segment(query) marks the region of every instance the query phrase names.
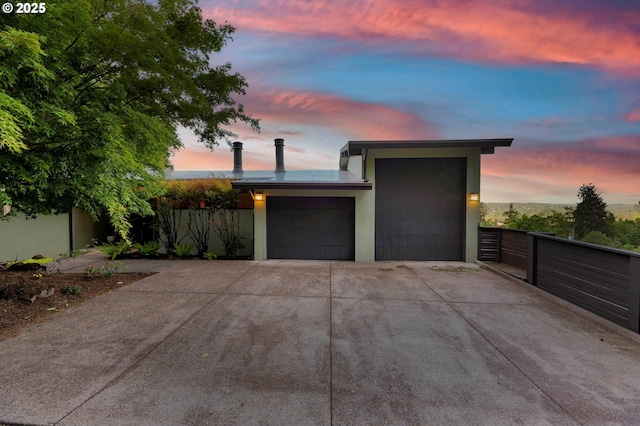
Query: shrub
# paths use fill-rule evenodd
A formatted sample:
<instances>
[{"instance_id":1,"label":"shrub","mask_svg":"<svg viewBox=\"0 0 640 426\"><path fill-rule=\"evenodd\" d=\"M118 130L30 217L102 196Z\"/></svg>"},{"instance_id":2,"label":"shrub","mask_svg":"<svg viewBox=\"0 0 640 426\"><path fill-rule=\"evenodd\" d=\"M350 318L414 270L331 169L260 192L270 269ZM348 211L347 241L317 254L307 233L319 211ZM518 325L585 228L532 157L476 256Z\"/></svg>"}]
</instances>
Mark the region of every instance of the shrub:
<instances>
[{"instance_id":1,"label":"shrub","mask_svg":"<svg viewBox=\"0 0 640 426\"><path fill-rule=\"evenodd\" d=\"M104 244L98 247L99 250L108 256L113 260L126 254L130 253L131 249L131 245L125 241L120 243L110 243Z\"/></svg>"},{"instance_id":2,"label":"shrub","mask_svg":"<svg viewBox=\"0 0 640 426\"><path fill-rule=\"evenodd\" d=\"M194 244L180 244L176 243L175 245L174 243L174 249L177 256L182 258L190 256L193 249L195 247Z\"/></svg>"},{"instance_id":3,"label":"shrub","mask_svg":"<svg viewBox=\"0 0 640 426\"><path fill-rule=\"evenodd\" d=\"M600 231L591 231L585 235L582 241L589 243L606 246L612 246L613 242L607 235Z\"/></svg>"},{"instance_id":4,"label":"shrub","mask_svg":"<svg viewBox=\"0 0 640 426\"><path fill-rule=\"evenodd\" d=\"M139 243L135 244L135 246L140 254L146 257L148 256L152 256L157 255L160 248L160 244L156 241L149 241L149 242L142 244Z\"/></svg>"},{"instance_id":5,"label":"shrub","mask_svg":"<svg viewBox=\"0 0 640 426\"><path fill-rule=\"evenodd\" d=\"M69 285L60 290L63 295L76 295L81 293L82 292L82 288L76 285Z\"/></svg>"}]
</instances>

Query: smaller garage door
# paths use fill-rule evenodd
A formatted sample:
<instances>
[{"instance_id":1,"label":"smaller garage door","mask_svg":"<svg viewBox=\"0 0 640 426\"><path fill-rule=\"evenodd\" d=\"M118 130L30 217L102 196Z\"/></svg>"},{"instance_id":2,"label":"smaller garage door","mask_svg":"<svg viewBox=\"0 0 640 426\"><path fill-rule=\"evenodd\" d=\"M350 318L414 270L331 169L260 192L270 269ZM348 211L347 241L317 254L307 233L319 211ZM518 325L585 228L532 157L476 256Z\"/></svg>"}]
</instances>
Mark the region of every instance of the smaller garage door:
<instances>
[{"instance_id":1,"label":"smaller garage door","mask_svg":"<svg viewBox=\"0 0 640 426\"><path fill-rule=\"evenodd\" d=\"M355 260L355 199L351 197L267 197L267 257L273 259L307 259L330 260Z\"/></svg>"}]
</instances>

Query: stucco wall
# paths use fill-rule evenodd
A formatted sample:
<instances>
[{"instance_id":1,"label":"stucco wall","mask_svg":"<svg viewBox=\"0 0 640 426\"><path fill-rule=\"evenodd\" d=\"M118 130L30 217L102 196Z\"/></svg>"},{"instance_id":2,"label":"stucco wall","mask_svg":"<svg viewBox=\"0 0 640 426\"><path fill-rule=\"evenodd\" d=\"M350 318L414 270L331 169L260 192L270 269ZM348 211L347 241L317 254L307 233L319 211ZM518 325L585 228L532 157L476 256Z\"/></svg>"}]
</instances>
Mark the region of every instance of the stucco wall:
<instances>
[{"instance_id":1,"label":"stucco wall","mask_svg":"<svg viewBox=\"0 0 640 426\"><path fill-rule=\"evenodd\" d=\"M30 258L37 254L50 257L57 258L61 254L70 250L69 224L69 214L39 216L35 219L26 219L25 215L18 212L17 215L6 220L0 220L0 261L21 260Z\"/></svg>"},{"instance_id":2,"label":"stucco wall","mask_svg":"<svg viewBox=\"0 0 640 426\"><path fill-rule=\"evenodd\" d=\"M85 248L94 238L98 238L100 224L95 223L87 213L75 208L72 211L72 227L73 245L72 249L76 250Z\"/></svg>"}]
</instances>

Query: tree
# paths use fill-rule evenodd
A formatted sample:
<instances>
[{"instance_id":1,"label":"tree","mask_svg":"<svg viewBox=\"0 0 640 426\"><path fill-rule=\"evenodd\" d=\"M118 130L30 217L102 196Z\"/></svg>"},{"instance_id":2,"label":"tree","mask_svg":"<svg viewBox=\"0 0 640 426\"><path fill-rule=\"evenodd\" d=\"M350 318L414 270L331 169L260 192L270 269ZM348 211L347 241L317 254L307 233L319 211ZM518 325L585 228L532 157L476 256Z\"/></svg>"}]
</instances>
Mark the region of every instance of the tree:
<instances>
[{"instance_id":1,"label":"tree","mask_svg":"<svg viewBox=\"0 0 640 426\"><path fill-rule=\"evenodd\" d=\"M510 228L509 224L518 219L519 215L519 212L514 208L513 203L509 203L509 210L503 213L506 216L505 221L505 225Z\"/></svg>"},{"instance_id":2,"label":"tree","mask_svg":"<svg viewBox=\"0 0 640 426\"><path fill-rule=\"evenodd\" d=\"M609 224L615 219L611 213L606 210L607 205L602 198L593 184L582 184L577 195L581 201L577 205L573 213L576 238L581 239L585 237L590 231L598 231L607 234L609 230Z\"/></svg>"},{"instance_id":3,"label":"tree","mask_svg":"<svg viewBox=\"0 0 640 426\"><path fill-rule=\"evenodd\" d=\"M0 14L0 190L1 201L31 216L69 211L74 206L96 218L106 213L117 231L126 238L130 214L153 214L148 200L162 193L161 181L171 152L181 146L175 129L180 126L192 129L203 144L212 149L221 141L235 136L225 126L240 120L258 131L259 122L246 114L233 97L244 94L247 84L242 76L232 72L230 64L211 65L211 54L220 51L235 30L232 26L203 19L195 0L112 0L62 0L47 4L47 12L39 15Z\"/></svg>"}]
</instances>

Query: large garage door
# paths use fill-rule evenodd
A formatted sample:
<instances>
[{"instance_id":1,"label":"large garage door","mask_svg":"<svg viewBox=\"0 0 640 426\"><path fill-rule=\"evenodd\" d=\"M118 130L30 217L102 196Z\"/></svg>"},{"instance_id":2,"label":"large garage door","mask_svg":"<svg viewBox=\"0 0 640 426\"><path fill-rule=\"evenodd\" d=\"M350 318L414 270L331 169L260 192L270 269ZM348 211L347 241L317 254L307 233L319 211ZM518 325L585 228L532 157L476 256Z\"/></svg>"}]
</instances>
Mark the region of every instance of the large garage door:
<instances>
[{"instance_id":1,"label":"large garage door","mask_svg":"<svg viewBox=\"0 0 640 426\"><path fill-rule=\"evenodd\" d=\"M376 159L375 170L376 210L376 260L463 260L466 199L466 158L429 158L427 159Z\"/></svg>"},{"instance_id":2,"label":"large garage door","mask_svg":"<svg viewBox=\"0 0 640 426\"><path fill-rule=\"evenodd\" d=\"M355 256L355 200L351 197L267 197L267 257L273 259L300 259L353 260Z\"/></svg>"}]
</instances>

